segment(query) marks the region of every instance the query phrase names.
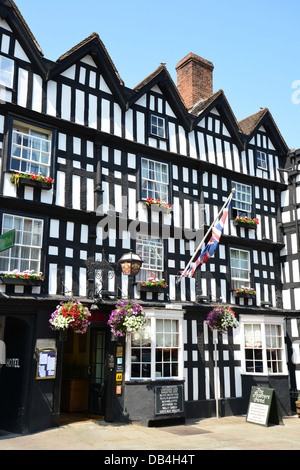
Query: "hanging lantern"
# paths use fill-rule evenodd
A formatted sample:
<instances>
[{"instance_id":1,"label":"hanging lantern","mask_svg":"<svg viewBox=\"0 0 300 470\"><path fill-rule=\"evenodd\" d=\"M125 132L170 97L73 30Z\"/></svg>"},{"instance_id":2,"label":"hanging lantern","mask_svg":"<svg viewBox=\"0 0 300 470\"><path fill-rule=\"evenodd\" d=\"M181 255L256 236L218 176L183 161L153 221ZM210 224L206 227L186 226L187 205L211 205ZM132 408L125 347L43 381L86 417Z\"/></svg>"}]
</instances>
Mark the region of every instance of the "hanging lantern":
<instances>
[{"instance_id":1,"label":"hanging lantern","mask_svg":"<svg viewBox=\"0 0 300 470\"><path fill-rule=\"evenodd\" d=\"M143 262L139 255L136 254L131 251L122 256L119 262L121 265L123 274L126 275L137 275Z\"/></svg>"}]
</instances>

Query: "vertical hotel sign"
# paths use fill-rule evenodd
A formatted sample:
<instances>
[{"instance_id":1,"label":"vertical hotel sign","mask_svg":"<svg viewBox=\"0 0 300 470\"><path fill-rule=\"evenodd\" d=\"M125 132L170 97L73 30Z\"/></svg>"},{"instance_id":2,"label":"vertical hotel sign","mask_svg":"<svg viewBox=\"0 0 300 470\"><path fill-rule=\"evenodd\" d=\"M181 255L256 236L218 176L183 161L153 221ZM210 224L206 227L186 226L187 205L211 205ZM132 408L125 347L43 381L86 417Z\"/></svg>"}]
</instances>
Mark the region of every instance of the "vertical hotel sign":
<instances>
[{"instance_id":1,"label":"vertical hotel sign","mask_svg":"<svg viewBox=\"0 0 300 470\"><path fill-rule=\"evenodd\" d=\"M10 248L14 246L14 242L15 230L11 230L7 232L0 236L0 252L1 252Z\"/></svg>"}]
</instances>

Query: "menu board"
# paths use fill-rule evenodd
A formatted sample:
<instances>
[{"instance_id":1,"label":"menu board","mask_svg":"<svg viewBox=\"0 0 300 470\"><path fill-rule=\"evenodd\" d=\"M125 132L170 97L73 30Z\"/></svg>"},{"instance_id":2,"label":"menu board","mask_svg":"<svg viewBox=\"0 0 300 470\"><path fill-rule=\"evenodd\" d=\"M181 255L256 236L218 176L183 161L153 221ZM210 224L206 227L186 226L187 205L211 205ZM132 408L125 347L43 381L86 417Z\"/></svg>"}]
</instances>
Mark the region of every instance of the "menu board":
<instances>
[{"instance_id":1,"label":"menu board","mask_svg":"<svg viewBox=\"0 0 300 470\"><path fill-rule=\"evenodd\" d=\"M164 414L170 414L183 412L183 385L167 385L163 386L155 386L155 412L157 415Z\"/></svg>"},{"instance_id":2,"label":"menu board","mask_svg":"<svg viewBox=\"0 0 300 470\"><path fill-rule=\"evenodd\" d=\"M247 414L246 421L266 426L270 423L277 424L282 424L282 419L277 400L274 389L252 386L251 391Z\"/></svg>"},{"instance_id":3,"label":"menu board","mask_svg":"<svg viewBox=\"0 0 300 470\"><path fill-rule=\"evenodd\" d=\"M36 379L52 379L56 377L57 348L49 348L47 349L37 349L37 362Z\"/></svg>"}]
</instances>

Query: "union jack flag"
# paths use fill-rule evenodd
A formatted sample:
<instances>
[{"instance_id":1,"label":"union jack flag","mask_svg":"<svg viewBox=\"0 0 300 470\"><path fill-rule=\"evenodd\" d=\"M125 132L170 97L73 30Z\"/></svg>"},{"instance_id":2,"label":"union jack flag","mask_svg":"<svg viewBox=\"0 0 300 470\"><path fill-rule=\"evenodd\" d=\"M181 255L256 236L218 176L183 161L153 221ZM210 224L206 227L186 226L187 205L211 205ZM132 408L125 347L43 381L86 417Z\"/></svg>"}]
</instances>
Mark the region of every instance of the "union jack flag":
<instances>
[{"instance_id":1,"label":"union jack flag","mask_svg":"<svg viewBox=\"0 0 300 470\"><path fill-rule=\"evenodd\" d=\"M199 265L203 264L209 260L215 253L217 249L222 233L226 220L231 202L231 197L223 211L222 217L215 224L212 229L212 234L210 239L206 246L205 246L197 260L193 263L191 265L188 270L184 273L184 277L193 277L194 274Z\"/></svg>"}]
</instances>

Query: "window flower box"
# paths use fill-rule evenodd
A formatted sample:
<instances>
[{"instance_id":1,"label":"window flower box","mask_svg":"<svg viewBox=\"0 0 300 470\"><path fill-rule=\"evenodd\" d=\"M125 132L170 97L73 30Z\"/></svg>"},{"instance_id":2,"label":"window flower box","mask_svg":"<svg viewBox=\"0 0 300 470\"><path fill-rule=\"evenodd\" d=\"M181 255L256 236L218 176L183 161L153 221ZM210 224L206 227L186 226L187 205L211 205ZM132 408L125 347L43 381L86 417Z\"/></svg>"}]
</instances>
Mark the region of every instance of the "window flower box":
<instances>
[{"instance_id":1,"label":"window flower box","mask_svg":"<svg viewBox=\"0 0 300 470\"><path fill-rule=\"evenodd\" d=\"M170 213L172 209L172 206L169 204L165 202L160 200L160 199L149 198L145 201L146 206L150 208L155 211L165 213Z\"/></svg>"},{"instance_id":2,"label":"window flower box","mask_svg":"<svg viewBox=\"0 0 300 470\"><path fill-rule=\"evenodd\" d=\"M252 288L240 287L242 288L235 289L234 292L235 296L245 298L251 299L255 299L256 297L256 293L254 289Z\"/></svg>"},{"instance_id":3,"label":"window flower box","mask_svg":"<svg viewBox=\"0 0 300 470\"><path fill-rule=\"evenodd\" d=\"M146 281L143 281L138 284L140 292L146 292L165 293L167 290L168 286L165 280L163 279L160 280L156 278L150 278Z\"/></svg>"},{"instance_id":4,"label":"window flower box","mask_svg":"<svg viewBox=\"0 0 300 470\"><path fill-rule=\"evenodd\" d=\"M27 173L21 173L23 174L15 173L17 174L13 174L10 178L10 181L17 186L28 186L35 187L46 190L50 190L51 189L54 182L54 180L49 177L44 177L40 175Z\"/></svg>"},{"instance_id":5,"label":"window flower box","mask_svg":"<svg viewBox=\"0 0 300 470\"><path fill-rule=\"evenodd\" d=\"M259 224L259 219L257 218L253 218L253 219L246 217L241 216L237 216L234 221L234 226L246 228L251 229L257 229L257 225Z\"/></svg>"},{"instance_id":6,"label":"window flower box","mask_svg":"<svg viewBox=\"0 0 300 470\"><path fill-rule=\"evenodd\" d=\"M16 270L9 272L0 274L0 279L3 284L10 285L28 285L35 286L39 285L44 281L43 274L35 271L25 271L21 272Z\"/></svg>"}]
</instances>

